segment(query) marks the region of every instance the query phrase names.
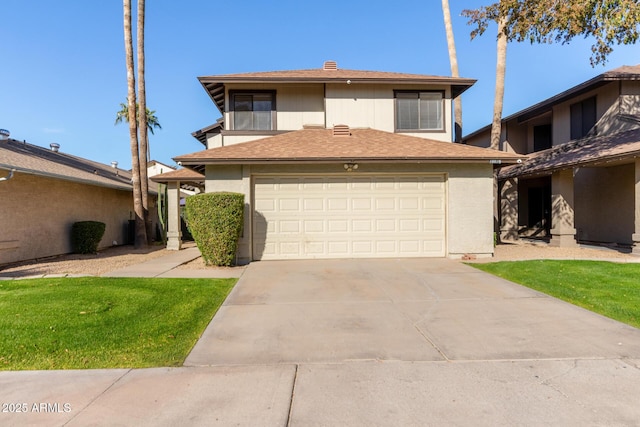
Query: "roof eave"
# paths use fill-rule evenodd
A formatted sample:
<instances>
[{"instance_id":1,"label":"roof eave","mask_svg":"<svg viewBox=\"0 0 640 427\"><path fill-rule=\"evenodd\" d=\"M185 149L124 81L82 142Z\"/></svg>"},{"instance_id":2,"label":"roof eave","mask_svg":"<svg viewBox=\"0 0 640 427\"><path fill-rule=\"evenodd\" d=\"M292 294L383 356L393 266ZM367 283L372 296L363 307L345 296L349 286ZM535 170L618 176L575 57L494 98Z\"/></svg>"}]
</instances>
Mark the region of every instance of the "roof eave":
<instances>
[{"instance_id":1,"label":"roof eave","mask_svg":"<svg viewBox=\"0 0 640 427\"><path fill-rule=\"evenodd\" d=\"M132 191L132 186L124 184L113 183L112 184L94 181L92 180L74 177L70 177L66 175L52 173L14 166L0 164L0 169L15 170L15 172L31 175L57 179L83 184L126 191Z\"/></svg>"},{"instance_id":2,"label":"roof eave","mask_svg":"<svg viewBox=\"0 0 640 427\"><path fill-rule=\"evenodd\" d=\"M525 157L504 158L492 158L494 157L480 158L448 157L413 157L409 158L405 157L389 158L346 157L334 158L281 158L277 159L271 158L219 158L221 159L196 158L184 159L176 156L175 160L186 166L219 165L238 165L245 164L249 165L262 164L298 164L302 163L309 164L327 164L351 162L376 163L378 164L383 163L488 163L499 166L516 164Z\"/></svg>"}]
</instances>

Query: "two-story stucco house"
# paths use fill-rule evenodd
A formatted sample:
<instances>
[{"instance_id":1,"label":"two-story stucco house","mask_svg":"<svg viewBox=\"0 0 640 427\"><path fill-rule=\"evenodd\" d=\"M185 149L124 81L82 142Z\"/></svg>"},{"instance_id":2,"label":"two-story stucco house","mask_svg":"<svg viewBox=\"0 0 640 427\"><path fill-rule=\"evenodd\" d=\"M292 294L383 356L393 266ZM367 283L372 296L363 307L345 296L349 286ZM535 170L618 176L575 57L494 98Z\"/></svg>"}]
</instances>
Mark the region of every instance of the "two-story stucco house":
<instances>
[{"instance_id":1,"label":"two-story stucco house","mask_svg":"<svg viewBox=\"0 0 640 427\"><path fill-rule=\"evenodd\" d=\"M552 245L569 246L582 242L634 247L634 252L640 252L640 132L640 66L625 66L604 73L557 95L507 117L502 122L501 149L507 152L528 154L528 158L521 164L504 168L500 171L501 205L500 232L503 239L513 239L519 236L537 236L549 238ZM488 147L490 137L490 125L464 138L464 142L470 145Z\"/></svg>"},{"instance_id":2,"label":"two-story stucco house","mask_svg":"<svg viewBox=\"0 0 640 427\"><path fill-rule=\"evenodd\" d=\"M186 168L205 174L205 192L231 191L245 194L246 209L244 232L239 243L238 262L257 260L356 257L434 257L491 256L493 252L492 179L494 166L515 163L523 156L452 143L451 102L475 82L469 79L398 73L339 69L335 62L329 61L320 69L249 73L200 77L200 81L223 116L215 124L192 134L206 145L206 150L173 158ZM179 248L179 232L174 221L170 221L168 248ZM167 181L174 190L180 185L179 177L162 175L153 179ZM183 171L184 179L197 179L198 175Z\"/></svg>"}]
</instances>

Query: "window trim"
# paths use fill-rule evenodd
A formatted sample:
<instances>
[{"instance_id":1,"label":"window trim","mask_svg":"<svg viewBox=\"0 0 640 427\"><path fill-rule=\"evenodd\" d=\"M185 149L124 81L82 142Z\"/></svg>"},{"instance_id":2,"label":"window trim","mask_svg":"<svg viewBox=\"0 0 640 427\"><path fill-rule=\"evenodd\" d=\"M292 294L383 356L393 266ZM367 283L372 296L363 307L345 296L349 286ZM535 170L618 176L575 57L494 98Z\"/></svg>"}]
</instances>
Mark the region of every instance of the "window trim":
<instances>
[{"instance_id":1,"label":"window trim","mask_svg":"<svg viewBox=\"0 0 640 427\"><path fill-rule=\"evenodd\" d=\"M394 131L397 133L446 133L447 125L447 117L445 105L446 97L446 90L420 89L403 89L401 90L394 90ZM398 126L398 93L437 93L441 95L441 108L442 116L440 128L426 129L400 129Z\"/></svg>"},{"instance_id":2,"label":"window trim","mask_svg":"<svg viewBox=\"0 0 640 427\"><path fill-rule=\"evenodd\" d=\"M569 107L569 134L570 140L578 140L587 137L590 131L594 130L594 135L598 134L597 124L598 122L598 110L597 95L593 95L570 104ZM587 102L593 103L593 125L587 129L585 127L585 106ZM579 123L575 123L574 122L574 108L579 109ZM576 129L578 124L579 124L580 130ZM575 130L577 134L574 134L574 128Z\"/></svg>"},{"instance_id":3,"label":"window trim","mask_svg":"<svg viewBox=\"0 0 640 427\"><path fill-rule=\"evenodd\" d=\"M237 130L243 132L258 132L273 131L277 130L277 126L276 117L277 117L276 98L277 90L229 90L228 94L229 104L229 130L235 130L235 95L242 95L270 94L272 99L271 112L271 129L243 129Z\"/></svg>"}]
</instances>

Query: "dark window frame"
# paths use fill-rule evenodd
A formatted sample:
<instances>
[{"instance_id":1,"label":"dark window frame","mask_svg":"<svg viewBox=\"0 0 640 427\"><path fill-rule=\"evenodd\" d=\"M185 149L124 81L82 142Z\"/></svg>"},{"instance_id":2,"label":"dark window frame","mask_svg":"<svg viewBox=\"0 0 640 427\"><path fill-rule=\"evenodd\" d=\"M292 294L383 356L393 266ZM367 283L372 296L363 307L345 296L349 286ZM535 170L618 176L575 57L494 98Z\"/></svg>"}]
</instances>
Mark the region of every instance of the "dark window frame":
<instances>
[{"instance_id":1,"label":"dark window frame","mask_svg":"<svg viewBox=\"0 0 640 427\"><path fill-rule=\"evenodd\" d=\"M553 127L551 123L533 126L533 152L541 151L552 148L553 144Z\"/></svg>"},{"instance_id":2,"label":"dark window frame","mask_svg":"<svg viewBox=\"0 0 640 427\"><path fill-rule=\"evenodd\" d=\"M570 140L574 140L584 138L588 134L590 130L594 128L597 122L597 98L595 95L571 104L569 108L570 112ZM595 129L595 133L597 134L597 129Z\"/></svg>"},{"instance_id":3,"label":"dark window frame","mask_svg":"<svg viewBox=\"0 0 640 427\"><path fill-rule=\"evenodd\" d=\"M404 89L402 90L394 90L394 128L396 133L445 133L447 128L447 117L445 105L446 99L446 94L445 90ZM420 124L418 124L418 128L399 128L399 117L398 94L417 94L419 101L421 93L432 94L438 94L441 96L440 103L440 126L436 128L420 128ZM418 121L420 118L420 112L418 112Z\"/></svg>"},{"instance_id":4,"label":"dark window frame","mask_svg":"<svg viewBox=\"0 0 640 427\"><path fill-rule=\"evenodd\" d=\"M277 129L276 116L277 118L276 95L276 90L229 90L229 121L230 125L229 130L243 131L248 132L273 131ZM260 95L264 95L266 94L271 95L271 104L270 127L269 129L261 129L253 127L237 129L235 121L236 96Z\"/></svg>"}]
</instances>

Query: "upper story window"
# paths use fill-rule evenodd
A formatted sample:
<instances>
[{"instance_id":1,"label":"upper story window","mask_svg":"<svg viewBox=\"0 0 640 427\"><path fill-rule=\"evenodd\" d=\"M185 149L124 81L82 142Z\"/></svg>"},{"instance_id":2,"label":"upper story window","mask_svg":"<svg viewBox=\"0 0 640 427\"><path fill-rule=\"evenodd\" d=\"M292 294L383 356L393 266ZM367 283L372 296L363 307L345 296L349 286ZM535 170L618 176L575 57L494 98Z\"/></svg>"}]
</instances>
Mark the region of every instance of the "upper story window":
<instances>
[{"instance_id":1,"label":"upper story window","mask_svg":"<svg viewBox=\"0 0 640 427\"><path fill-rule=\"evenodd\" d=\"M533 126L533 132L534 144L533 151L535 152L544 150L548 149L552 147L552 124L547 124L543 125Z\"/></svg>"},{"instance_id":2,"label":"upper story window","mask_svg":"<svg viewBox=\"0 0 640 427\"><path fill-rule=\"evenodd\" d=\"M396 105L396 130L401 131L444 131L444 118L443 114L444 94L442 91L395 91Z\"/></svg>"},{"instance_id":3,"label":"upper story window","mask_svg":"<svg viewBox=\"0 0 640 427\"><path fill-rule=\"evenodd\" d=\"M570 135L571 140L577 139L585 137L588 133L596 124L596 97L594 96L573 104L570 107L571 124Z\"/></svg>"},{"instance_id":4,"label":"upper story window","mask_svg":"<svg viewBox=\"0 0 640 427\"><path fill-rule=\"evenodd\" d=\"M231 121L233 125L233 130L271 130L275 129L275 91L255 91L251 92L239 91L234 92L230 92L230 111L232 116Z\"/></svg>"}]
</instances>

